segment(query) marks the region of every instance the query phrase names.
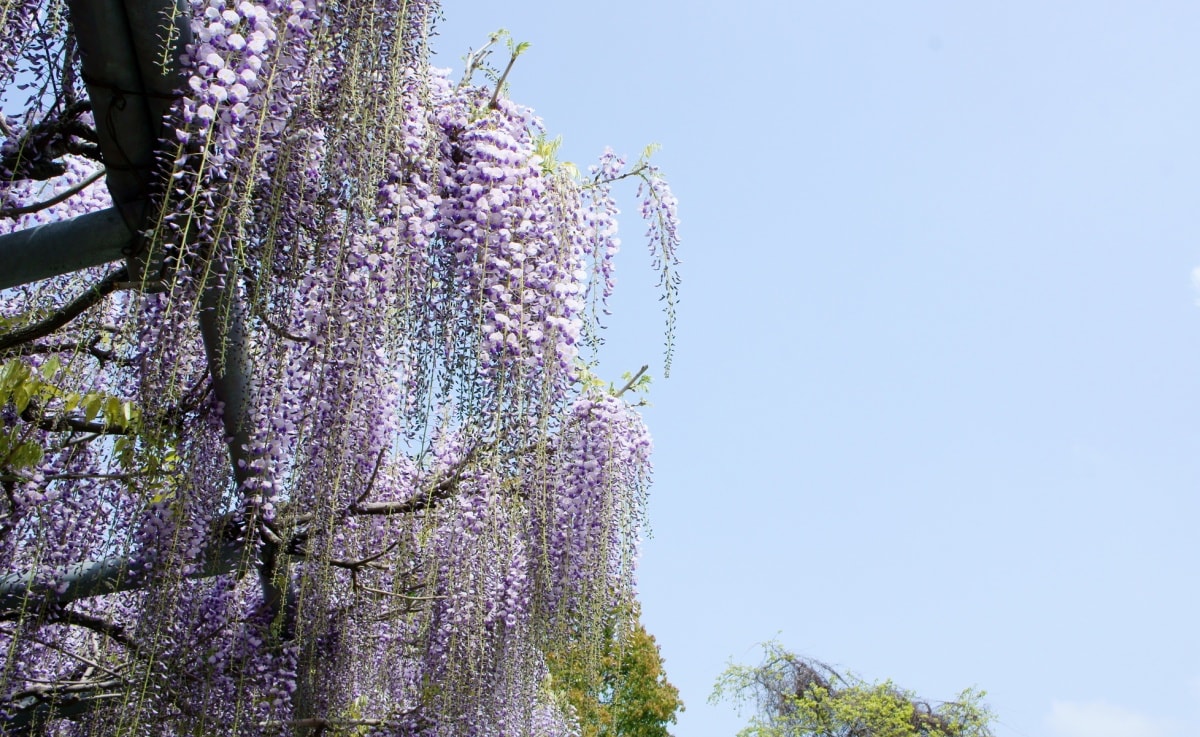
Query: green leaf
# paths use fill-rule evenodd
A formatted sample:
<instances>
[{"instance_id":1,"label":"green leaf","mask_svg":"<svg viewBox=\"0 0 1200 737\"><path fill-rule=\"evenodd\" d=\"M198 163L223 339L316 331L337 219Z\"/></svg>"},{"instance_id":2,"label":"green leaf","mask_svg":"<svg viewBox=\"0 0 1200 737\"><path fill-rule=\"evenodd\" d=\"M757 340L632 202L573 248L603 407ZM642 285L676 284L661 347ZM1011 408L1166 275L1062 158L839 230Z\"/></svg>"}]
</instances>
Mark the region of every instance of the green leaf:
<instances>
[{"instance_id":1,"label":"green leaf","mask_svg":"<svg viewBox=\"0 0 1200 737\"><path fill-rule=\"evenodd\" d=\"M103 399L103 413L106 424L120 425L123 415L122 403L120 399L116 397L110 396Z\"/></svg>"},{"instance_id":2,"label":"green leaf","mask_svg":"<svg viewBox=\"0 0 1200 737\"><path fill-rule=\"evenodd\" d=\"M557 153L562 144L563 140L561 135L551 139L541 132L535 141L534 148L535 155L540 158L540 167L543 174L548 176L554 173L559 166L557 159Z\"/></svg>"},{"instance_id":3,"label":"green leaf","mask_svg":"<svg viewBox=\"0 0 1200 737\"><path fill-rule=\"evenodd\" d=\"M51 357L42 364L39 371L44 381L51 381L61 368L61 363L58 357Z\"/></svg>"},{"instance_id":4,"label":"green leaf","mask_svg":"<svg viewBox=\"0 0 1200 737\"><path fill-rule=\"evenodd\" d=\"M40 445L31 441L26 441L18 445L7 454L7 465L15 470L33 467L42 461L44 452Z\"/></svg>"},{"instance_id":5,"label":"green leaf","mask_svg":"<svg viewBox=\"0 0 1200 737\"><path fill-rule=\"evenodd\" d=\"M0 401L6 401L15 387L24 384L27 380L31 371L28 365L17 359L13 359L6 364L0 374Z\"/></svg>"},{"instance_id":6,"label":"green leaf","mask_svg":"<svg viewBox=\"0 0 1200 737\"><path fill-rule=\"evenodd\" d=\"M563 172L568 178L578 181L581 179L581 173L577 166L572 162L566 161L568 162L562 162L559 166L559 171Z\"/></svg>"},{"instance_id":7,"label":"green leaf","mask_svg":"<svg viewBox=\"0 0 1200 737\"><path fill-rule=\"evenodd\" d=\"M102 394L92 392L84 396L82 404L84 411L85 422L90 422L98 416L102 409L104 398Z\"/></svg>"},{"instance_id":8,"label":"green leaf","mask_svg":"<svg viewBox=\"0 0 1200 737\"><path fill-rule=\"evenodd\" d=\"M32 397L29 384L22 384L12 388L10 396L15 408L18 413L24 412L28 405Z\"/></svg>"}]
</instances>

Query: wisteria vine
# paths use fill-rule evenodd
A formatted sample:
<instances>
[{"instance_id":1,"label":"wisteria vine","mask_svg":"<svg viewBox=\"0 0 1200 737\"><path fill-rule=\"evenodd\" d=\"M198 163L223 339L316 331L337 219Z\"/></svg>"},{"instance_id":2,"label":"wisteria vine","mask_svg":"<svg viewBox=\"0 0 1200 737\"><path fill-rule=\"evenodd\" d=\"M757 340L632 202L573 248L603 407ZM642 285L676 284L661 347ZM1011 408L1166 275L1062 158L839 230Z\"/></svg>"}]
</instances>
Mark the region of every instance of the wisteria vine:
<instances>
[{"instance_id":1,"label":"wisteria vine","mask_svg":"<svg viewBox=\"0 0 1200 737\"><path fill-rule=\"evenodd\" d=\"M523 46L514 46L499 82L475 82L478 54L462 82L427 64L433 0L187 0L162 7L189 17L184 40L163 36L161 54L182 57L178 98L160 127L147 220L125 250L128 259L0 291L0 731L13 734L462 735L573 735L575 717L551 689L544 655L556 642L605 637L605 617L629 600L650 468L650 438L635 409L617 392L602 390L580 372L614 283L619 182L634 178L669 307L676 290L677 204L659 170L644 157L631 164L609 151L585 175L555 159L555 146L532 111L506 98L501 84ZM32 69L45 79L23 116L7 116L0 130L0 236L101 211L111 204L104 182L104 122L91 119L67 2L0 0L0 83Z\"/></svg>"}]
</instances>

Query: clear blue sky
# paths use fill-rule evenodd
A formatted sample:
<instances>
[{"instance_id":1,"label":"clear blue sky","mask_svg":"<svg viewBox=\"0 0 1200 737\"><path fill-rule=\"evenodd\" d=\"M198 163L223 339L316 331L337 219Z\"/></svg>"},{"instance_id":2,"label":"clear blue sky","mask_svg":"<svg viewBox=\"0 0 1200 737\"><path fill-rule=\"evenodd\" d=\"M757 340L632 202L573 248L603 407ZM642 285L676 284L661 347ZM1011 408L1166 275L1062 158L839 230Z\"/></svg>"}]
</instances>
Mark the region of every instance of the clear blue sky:
<instances>
[{"instance_id":1,"label":"clear blue sky","mask_svg":"<svg viewBox=\"0 0 1200 737\"><path fill-rule=\"evenodd\" d=\"M460 54L501 26L534 45L512 73L512 97L539 110L552 133L565 135L565 157L585 165L607 145L634 155L652 140L683 204L685 277L675 375L661 381L661 316L631 199L605 368L613 375L652 360L656 380L647 416L656 440L656 476L640 579L645 616L687 704L677 737L731 737L743 722L728 705L706 705L711 685L729 658L755 660L755 643L769 638L872 679L889 677L932 698L949 698L969 684L988 689L1001 737L1189 737L1200 733L1200 648L1197 565L1200 560L1200 310L1192 274L1200 262L1200 6L1190 2L631 2L446 0L438 63L461 70Z\"/></svg>"}]
</instances>

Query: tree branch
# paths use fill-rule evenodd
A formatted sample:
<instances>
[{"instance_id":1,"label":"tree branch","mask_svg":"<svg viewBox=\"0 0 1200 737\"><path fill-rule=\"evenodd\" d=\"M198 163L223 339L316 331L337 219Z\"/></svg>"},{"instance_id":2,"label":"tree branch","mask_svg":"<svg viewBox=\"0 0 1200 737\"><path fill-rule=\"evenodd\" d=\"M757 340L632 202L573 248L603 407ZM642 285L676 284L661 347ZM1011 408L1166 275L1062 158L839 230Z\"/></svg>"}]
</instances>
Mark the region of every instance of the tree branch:
<instances>
[{"instance_id":1,"label":"tree branch","mask_svg":"<svg viewBox=\"0 0 1200 737\"><path fill-rule=\"evenodd\" d=\"M49 474L41 477L45 481L80 480L114 480L127 481L139 477L149 476L152 474L140 473L63 473L61 474ZM10 481L21 482L32 482L32 478L18 474L8 474L0 473L0 481L6 482Z\"/></svg>"},{"instance_id":2,"label":"tree branch","mask_svg":"<svg viewBox=\"0 0 1200 737\"><path fill-rule=\"evenodd\" d=\"M50 687L27 689L12 696L9 702L8 718L0 723L6 735L19 736L41 734L40 728L52 719L72 717L89 712L103 701L124 698L124 682L115 678L101 681L89 681L56 688Z\"/></svg>"},{"instance_id":3,"label":"tree branch","mask_svg":"<svg viewBox=\"0 0 1200 737\"><path fill-rule=\"evenodd\" d=\"M615 397L620 397L635 386L640 377L649 369L648 365L643 365L629 380L623 387L614 394Z\"/></svg>"},{"instance_id":4,"label":"tree branch","mask_svg":"<svg viewBox=\"0 0 1200 737\"><path fill-rule=\"evenodd\" d=\"M457 488L461 473L442 480L427 492L407 500L401 501L357 503L347 511L353 515L388 515L409 514L423 511L434 506L438 502L443 501L451 496Z\"/></svg>"},{"instance_id":5,"label":"tree branch","mask_svg":"<svg viewBox=\"0 0 1200 737\"><path fill-rule=\"evenodd\" d=\"M21 132L16 146L0 159L0 170L6 173L6 179L17 179L43 181L62 175L67 167L57 160L70 149L70 140L80 126L79 116L92 108L89 100L83 100L68 104L56 115L46 117ZM13 139L12 131L8 129L6 136Z\"/></svg>"},{"instance_id":6,"label":"tree branch","mask_svg":"<svg viewBox=\"0 0 1200 737\"><path fill-rule=\"evenodd\" d=\"M313 737L324 734L325 729L335 729L340 730L355 727L382 727L394 723L396 719L407 717L416 713L420 710L421 706L413 706L398 710L391 719L374 719L370 718L354 719L345 719L321 717L311 717L284 721L260 722L258 726L264 728L309 728L314 729Z\"/></svg>"},{"instance_id":7,"label":"tree branch","mask_svg":"<svg viewBox=\"0 0 1200 737\"><path fill-rule=\"evenodd\" d=\"M65 201L90 186L105 175L105 171L101 169L84 180L72 187L45 201L8 209L0 209L0 218L14 218L26 214L34 213Z\"/></svg>"},{"instance_id":8,"label":"tree branch","mask_svg":"<svg viewBox=\"0 0 1200 737\"><path fill-rule=\"evenodd\" d=\"M79 612L62 610L47 619L49 623L79 626L101 634L126 647L136 651L141 648L129 637L122 627L90 614Z\"/></svg>"},{"instance_id":9,"label":"tree branch","mask_svg":"<svg viewBox=\"0 0 1200 737\"><path fill-rule=\"evenodd\" d=\"M382 515L414 513L425 510L450 497L454 492L466 468L474 459L480 450L478 445L469 451L457 462L447 470L447 474L427 491L413 498L401 501L379 502L363 502L372 490L375 483L384 452L380 451L370 479L364 492L351 504L346 508L344 514L352 516L363 515ZM289 523L296 526L301 526L314 520L314 514L302 514L291 518ZM289 542L289 547L296 544L296 535Z\"/></svg>"},{"instance_id":10,"label":"tree branch","mask_svg":"<svg viewBox=\"0 0 1200 737\"><path fill-rule=\"evenodd\" d=\"M123 267L112 272L99 282L93 285L77 298L42 321L0 336L0 351L4 351L18 345L47 336L68 323L90 308L99 303L103 298L122 287L128 279L128 270Z\"/></svg>"},{"instance_id":11,"label":"tree branch","mask_svg":"<svg viewBox=\"0 0 1200 737\"><path fill-rule=\"evenodd\" d=\"M79 654L79 653L56 644L39 638L30 634L23 634L25 639L79 661L90 668L103 671L114 678L122 677L118 672L92 659ZM10 637L14 634L11 632L6 632Z\"/></svg>"},{"instance_id":12,"label":"tree branch","mask_svg":"<svg viewBox=\"0 0 1200 737\"><path fill-rule=\"evenodd\" d=\"M112 557L97 561L86 561L69 566L59 575L52 578L28 573L14 572L0 575L0 619L12 619L43 603L63 605L81 599L124 591L142 589L146 584L146 578L130 573L132 560L124 557ZM240 530L231 528L232 520L228 516L219 521L205 549L199 557L204 562L187 577L197 579L237 572L245 565L245 537Z\"/></svg>"},{"instance_id":13,"label":"tree branch","mask_svg":"<svg viewBox=\"0 0 1200 737\"><path fill-rule=\"evenodd\" d=\"M39 429L51 432L74 432L89 433L99 435L134 435L134 428L94 420L90 421L77 417L66 415L51 417L43 416L37 410L35 403L31 402L21 416L25 420L35 424Z\"/></svg>"},{"instance_id":14,"label":"tree branch","mask_svg":"<svg viewBox=\"0 0 1200 737\"><path fill-rule=\"evenodd\" d=\"M92 356L102 365L113 361L118 365L131 365L131 361L124 358L118 358L113 350L105 350L98 347L102 336L96 336L88 342L70 342L46 344L25 344L0 351L0 357L58 353L85 354Z\"/></svg>"}]
</instances>

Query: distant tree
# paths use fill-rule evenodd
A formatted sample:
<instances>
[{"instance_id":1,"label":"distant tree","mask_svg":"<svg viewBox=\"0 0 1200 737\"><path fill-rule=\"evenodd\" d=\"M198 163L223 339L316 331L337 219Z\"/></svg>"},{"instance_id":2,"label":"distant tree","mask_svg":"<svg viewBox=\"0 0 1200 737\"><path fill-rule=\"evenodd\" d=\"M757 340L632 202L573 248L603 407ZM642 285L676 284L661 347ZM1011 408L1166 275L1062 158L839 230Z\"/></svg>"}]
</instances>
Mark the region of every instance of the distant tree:
<instances>
[{"instance_id":1,"label":"distant tree","mask_svg":"<svg viewBox=\"0 0 1200 737\"><path fill-rule=\"evenodd\" d=\"M648 633L640 621L640 613L636 606L612 615L606 629L608 634L599 653L584 652L579 646L562 648L549 653L548 661L555 688L573 709L583 737L669 737L668 725L676 723L677 713L685 709L676 687L667 680L660 652L653 636Z\"/></svg>"},{"instance_id":2,"label":"distant tree","mask_svg":"<svg viewBox=\"0 0 1200 737\"><path fill-rule=\"evenodd\" d=\"M774 641L764 644L765 658L757 667L731 664L718 681L709 702L730 699L740 706L750 701L756 710L748 726L739 732L740 737L990 737L991 713L983 702L984 692L967 688L952 702L930 702L889 682L869 683L855 677L842 675L826 664L791 653Z\"/></svg>"}]
</instances>

